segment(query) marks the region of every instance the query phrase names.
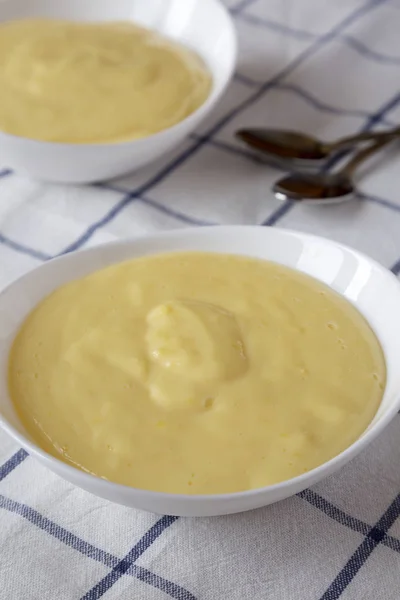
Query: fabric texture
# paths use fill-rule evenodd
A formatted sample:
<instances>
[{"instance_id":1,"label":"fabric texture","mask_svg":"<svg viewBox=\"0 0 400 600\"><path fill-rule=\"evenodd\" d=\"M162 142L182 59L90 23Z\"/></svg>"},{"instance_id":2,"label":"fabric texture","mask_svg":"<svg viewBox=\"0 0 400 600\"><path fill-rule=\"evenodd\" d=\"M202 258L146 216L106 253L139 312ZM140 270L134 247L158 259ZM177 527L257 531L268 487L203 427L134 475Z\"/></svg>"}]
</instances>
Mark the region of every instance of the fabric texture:
<instances>
[{"instance_id":1,"label":"fabric texture","mask_svg":"<svg viewBox=\"0 0 400 600\"><path fill-rule=\"evenodd\" d=\"M232 135L240 127L258 125L302 129L327 140L357 131L391 127L400 121L400 1L392 0L231 0L225 2L234 16L240 43L237 70L230 88L212 115L182 146L155 165L112 182L80 187L39 184L5 170L0 173L0 288L47 259L72 250L143 233L191 225L218 224L256 224L293 228L326 236L364 251L398 274L400 270L400 231L399 160L395 145L360 171L360 195L346 204L315 207L277 203L269 189L282 172L253 157ZM336 475L288 500L250 513L218 518L188 519L153 515L114 505L81 491L46 470L13 443L4 433L0 433L0 598L6 600L129 600L226 600L398 600L400 594L400 419L396 418L378 440Z\"/></svg>"}]
</instances>

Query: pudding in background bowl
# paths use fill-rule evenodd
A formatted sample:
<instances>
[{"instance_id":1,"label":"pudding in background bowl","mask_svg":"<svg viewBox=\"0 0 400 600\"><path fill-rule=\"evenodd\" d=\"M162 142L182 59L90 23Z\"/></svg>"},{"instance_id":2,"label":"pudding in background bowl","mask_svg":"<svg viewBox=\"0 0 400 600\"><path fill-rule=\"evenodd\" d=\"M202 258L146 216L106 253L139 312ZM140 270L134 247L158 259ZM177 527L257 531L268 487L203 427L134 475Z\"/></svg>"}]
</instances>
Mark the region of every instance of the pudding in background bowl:
<instances>
[{"instance_id":1,"label":"pudding in background bowl","mask_svg":"<svg viewBox=\"0 0 400 600\"><path fill-rule=\"evenodd\" d=\"M187 116L175 124L170 120L167 128L142 138L112 143L65 143L54 141L39 141L2 132L0 136L0 162L7 167L39 180L70 183L85 183L112 178L150 163L163 156L180 143L210 112L226 88L231 78L236 60L236 35L231 18L219 0L205 0L194 2L166 0L161 3L157 0L117 0L111 3L106 0L88 0L83 3L77 0L66 3L61 0L34 0L27 5L23 0L4 0L0 5L0 22L13 21L24 19L44 19L74 21L82 23L132 22L169 38L200 57L211 76L212 87L203 103L193 103L194 112L187 111ZM116 138L124 139L123 133Z\"/></svg>"},{"instance_id":2,"label":"pudding in background bowl","mask_svg":"<svg viewBox=\"0 0 400 600\"><path fill-rule=\"evenodd\" d=\"M3 132L22 137L49 142L85 144L90 143L116 143L147 137L175 125L197 110L206 101L212 86L211 75L201 58L186 47L156 32L129 22L84 23L64 20L38 19L26 19L0 23L0 128Z\"/></svg>"},{"instance_id":3,"label":"pudding in background bowl","mask_svg":"<svg viewBox=\"0 0 400 600\"><path fill-rule=\"evenodd\" d=\"M156 236L94 248L51 261L20 279L0 295L1 329L0 354L3 377L1 381L1 409L3 426L14 438L51 469L85 489L116 502L156 512L195 516L233 513L254 508L288 497L333 472L368 444L398 411L400 380L397 367L400 325L396 307L400 298L400 286L396 279L379 265L357 253L332 242L294 232L247 227L222 227L164 233ZM120 409L109 400L109 414L102 425L101 409L106 399L99 388L90 388L105 356L108 374L103 383L111 380L117 363L118 380L124 387L135 369L134 383L140 388L150 383L146 393L121 389L122 398L139 399L143 429L143 445L137 457L162 468L164 480L156 473L160 486L151 486L143 480L119 478L137 489L102 479L113 477L92 467L103 462L100 431L122 445L113 457L117 462L135 453L134 444L125 451L127 423L119 436L114 417ZM44 452L27 418L34 404L35 373L44 386L70 386L59 407L43 404L40 410L57 410L64 420L68 399L85 414L76 419L75 441L59 439L67 455L79 437L79 427L92 419L99 398L97 433L89 445L93 454L86 468L98 477L79 471L48 446ZM94 321L76 337L77 343L70 354L70 378L50 380L49 373L57 374L57 353L72 347L68 335L74 336L83 323L68 309L79 298L90 304L92 282L101 287L108 280L103 291L124 288L121 298L121 313L128 321L123 335L117 335L123 326L110 312L102 327L104 307L119 309L106 298L85 315ZM40 333L40 323L61 321L66 314L64 332L53 345L36 352L39 363L28 363L35 353L33 346L46 338L46 328ZM8 354L15 339L11 367L26 401L25 414L15 410L7 389ZM181 441L191 461L197 460L198 473L203 479L203 487L186 478L187 463L170 449ZM223 482L204 485L204 478L224 461L230 476ZM287 465L297 459L297 468L307 467L305 474L294 470L271 475L270 466L278 465L278 455ZM144 283L140 269L158 261L161 275ZM328 453L315 460L315 438L332 444ZM82 390L93 396L91 417L79 398ZM131 365L126 361L125 348L134 345L138 353ZM93 370L94 378L82 379L82 361ZM175 269L185 274L187 287L178 287ZM262 443L271 464L262 469ZM296 309L303 296L312 312ZM215 465L200 472L203 455L206 464L214 458ZM313 330L317 337L304 343L304 352L299 344L300 337L312 337ZM111 267L75 283L67 283L106 267ZM221 273L237 273L237 283L227 276L222 282ZM307 371L318 357L321 367L314 372ZM289 271L285 266L312 276L320 282ZM316 384L315 392L303 393L310 381ZM307 449L314 453L313 462L305 464ZM268 398L263 397L264 385L256 385L264 375ZM285 423L287 431L277 431L276 422ZM282 422L279 412L289 400L286 412ZM346 439L352 421L358 428ZM241 451L240 433L248 437ZM201 438L211 448L198 449ZM208 290L202 280L209 269ZM298 370L290 388L290 371ZM130 376L126 382L118 379L121 372ZM256 434L254 447L249 442L252 430ZM147 427L150 413L154 437ZM302 407L313 417L307 423ZM144 310L142 321L134 321L140 311ZM22 322L38 306L21 330ZM167 443L164 457L160 439ZM56 357L46 365L45 355ZM160 426L162 412L167 422ZM147 367L140 364L145 354ZM249 378L253 368L257 378ZM143 258L112 266L137 257ZM344 418L340 428L333 426Z\"/></svg>"}]
</instances>

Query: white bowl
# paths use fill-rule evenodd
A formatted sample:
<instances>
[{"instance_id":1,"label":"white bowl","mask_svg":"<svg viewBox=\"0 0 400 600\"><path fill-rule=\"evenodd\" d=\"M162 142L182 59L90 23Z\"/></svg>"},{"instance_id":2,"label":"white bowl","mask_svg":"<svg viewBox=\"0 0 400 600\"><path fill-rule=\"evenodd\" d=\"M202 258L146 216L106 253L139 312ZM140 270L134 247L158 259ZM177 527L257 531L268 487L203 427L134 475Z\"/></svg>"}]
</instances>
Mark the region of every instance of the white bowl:
<instances>
[{"instance_id":1,"label":"white bowl","mask_svg":"<svg viewBox=\"0 0 400 600\"><path fill-rule=\"evenodd\" d=\"M328 240L292 231L257 227L233 226L178 230L138 239L109 244L70 254L46 263L15 282L0 294L0 425L25 449L51 470L76 485L96 495L121 504L158 513L186 516L206 516L228 514L257 508L291 496L329 475L355 456L375 438L389 422L400 408L400 283L392 274L375 262L353 250ZM353 303L367 319L377 335L385 354L387 370L387 383L383 399L375 418L357 441L335 458L311 471L290 480L260 489L230 494L202 496L176 495L140 490L112 483L87 474L49 455L31 441L17 418L8 394L6 378L8 354L13 339L21 323L34 306L45 296L60 285L106 266L132 257L178 250L194 250L220 252L250 256L272 260L304 272L326 283Z\"/></svg>"},{"instance_id":2,"label":"white bowl","mask_svg":"<svg viewBox=\"0 0 400 600\"><path fill-rule=\"evenodd\" d=\"M156 30L189 46L202 56L212 73L213 87L211 94L202 106L184 120L172 127L143 139L111 144L68 144L37 141L0 132L0 164L39 180L70 183L85 183L108 179L139 168L166 154L183 140L211 111L229 83L235 66L237 46L235 30L230 15L218 0L31 0L0 0L0 21L30 17L60 18L87 21L132 20Z\"/></svg>"}]
</instances>

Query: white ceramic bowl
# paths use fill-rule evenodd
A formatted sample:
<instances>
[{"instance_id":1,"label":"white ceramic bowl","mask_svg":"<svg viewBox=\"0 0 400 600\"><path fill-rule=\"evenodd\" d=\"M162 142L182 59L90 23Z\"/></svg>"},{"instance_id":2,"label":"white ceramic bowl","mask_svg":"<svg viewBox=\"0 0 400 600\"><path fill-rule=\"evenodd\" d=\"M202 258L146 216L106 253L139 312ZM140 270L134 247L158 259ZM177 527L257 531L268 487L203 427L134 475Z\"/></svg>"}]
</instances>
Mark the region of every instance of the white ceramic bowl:
<instances>
[{"instance_id":1,"label":"white ceramic bowl","mask_svg":"<svg viewBox=\"0 0 400 600\"><path fill-rule=\"evenodd\" d=\"M332 473L356 455L380 433L400 408L400 283L393 275L375 262L353 250L327 240L292 231L257 227L234 226L187 229L158 234L149 237L109 244L74 253L48 262L19 279L0 294L0 424L26 450L51 470L76 485L96 495L121 504L158 513L187 516L204 516L228 514L257 508L291 496ZM189 496L151 492L118 485L84 473L47 454L29 439L15 413L7 391L6 378L8 352L13 339L23 319L42 298L60 285L111 264L133 257L164 252L187 250L222 252L269 259L304 272L326 283L353 303L367 319L377 335L385 354L387 369L387 384L381 405L370 426L355 443L335 458L313 470L293 479L272 486L240 493L204 496Z\"/></svg>"},{"instance_id":2,"label":"white ceramic bowl","mask_svg":"<svg viewBox=\"0 0 400 600\"><path fill-rule=\"evenodd\" d=\"M166 154L191 133L213 108L230 81L236 62L236 36L233 23L227 11L218 0L20 0L0 0L0 21L30 17L46 17L90 21L132 20L156 30L189 46L200 54L207 64L213 76L213 89L205 103L195 112L177 125L143 139L111 144L70 144L42 142L0 133L0 164L39 180L70 183L85 183L108 179L139 168Z\"/></svg>"}]
</instances>

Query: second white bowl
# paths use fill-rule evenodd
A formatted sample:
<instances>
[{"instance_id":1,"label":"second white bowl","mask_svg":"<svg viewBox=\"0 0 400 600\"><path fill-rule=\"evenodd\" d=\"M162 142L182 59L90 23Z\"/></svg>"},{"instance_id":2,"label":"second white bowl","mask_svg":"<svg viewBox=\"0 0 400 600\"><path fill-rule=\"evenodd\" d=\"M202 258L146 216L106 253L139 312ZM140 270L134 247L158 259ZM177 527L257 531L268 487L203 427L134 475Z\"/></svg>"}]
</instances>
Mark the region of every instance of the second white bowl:
<instances>
[{"instance_id":1,"label":"second white bowl","mask_svg":"<svg viewBox=\"0 0 400 600\"><path fill-rule=\"evenodd\" d=\"M51 470L76 485L96 495L121 504L158 513L186 516L204 516L228 514L257 508L291 496L331 474L355 456L379 434L400 408L400 371L399 367L400 347L400 283L392 274L378 264L357 252L328 240L286 230L237 226L177 230L131 241L124 241L73 253L47 263L19 279L0 294L0 424L20 445ZM387 383L382 402L371 424L355 443L330 461L298 477L267 487L239 493L203 496L158 493L119 485L87 474L47 454L28 437L14 410L7 388L7 366L9 349L21 323L38 302L58 286L96 270L129 258L163 252L188 250L221 252L268 259L309 274L327 284L354 304L367 319L377 335L385 354L387 370Z\"/></svg>"},{"instance_id":2,"label":"second white bowl","mask_svg":"<svg viewBox=\"0 0 400 600\"><path fill-rule=\"evenodd\" d=\"M154 161L169 152L191 133L213 108L230 81L236 62L236 35L231 17L219 0L102 0L30 0L3 0L0 4L0 21L33 17L41 17L88 21L132 20L162 33L181 42L194 50L204 59L210 70L213 78L213 89L205 103L191 115L176 125L146 138L121 143L105 144L70 144L43 142L10 135L0 132L0 164L39 180L69 183L86 183L108 179L139 168Z\"/></svg>"}]
</instances>

